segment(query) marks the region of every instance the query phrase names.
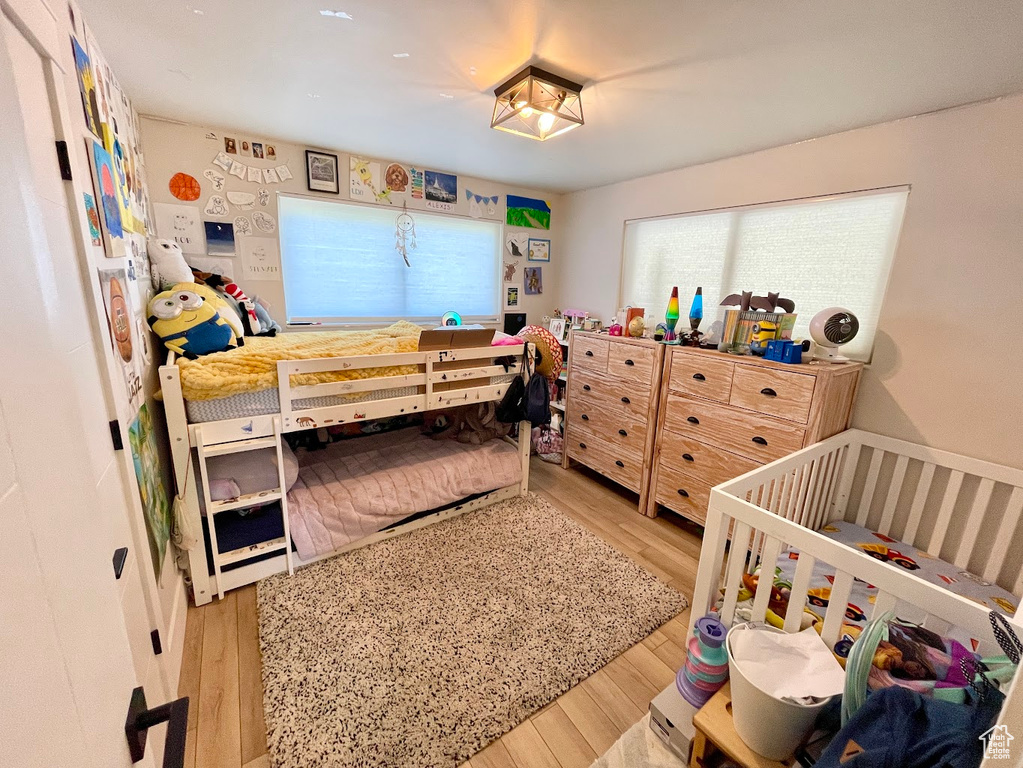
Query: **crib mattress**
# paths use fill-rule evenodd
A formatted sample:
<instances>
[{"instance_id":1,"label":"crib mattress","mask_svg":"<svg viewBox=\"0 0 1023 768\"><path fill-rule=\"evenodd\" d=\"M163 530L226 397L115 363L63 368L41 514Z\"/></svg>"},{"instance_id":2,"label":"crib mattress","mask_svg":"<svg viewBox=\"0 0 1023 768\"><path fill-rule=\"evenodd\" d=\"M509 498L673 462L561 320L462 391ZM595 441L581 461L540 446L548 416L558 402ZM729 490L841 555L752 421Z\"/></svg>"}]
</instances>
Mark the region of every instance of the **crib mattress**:
<instances>
[{"instance_id":1,"label":"crib mattress","mask_svg":"<svg viewBox=\"0 0 1023 768\"><path fill-rule=\"evenodd\" d=\"M952 564L943 561L908 544L849 522L837 521L828 524L817 532L891 565L911 571L918 577L997 612L1010 616L1015 613L1018 601L1010 592ZM858 634L858 629L865 626L878 592L877 587L855 580L845 613L843 632L835 648L836 653L844 657ZM818 561L814 567L806 599L806 611L821 618L829 603L834 574L833 567ZM783 551L777 563L774 585L786 593L791 589L800 550L790 547ZM924 609L899 600L895 608L896 615L903 620L919 623L927 616ZM971 637L963 630L954 628L945 634L974 649L979 648L979 641Z\"/></svg>"}]
</instances>

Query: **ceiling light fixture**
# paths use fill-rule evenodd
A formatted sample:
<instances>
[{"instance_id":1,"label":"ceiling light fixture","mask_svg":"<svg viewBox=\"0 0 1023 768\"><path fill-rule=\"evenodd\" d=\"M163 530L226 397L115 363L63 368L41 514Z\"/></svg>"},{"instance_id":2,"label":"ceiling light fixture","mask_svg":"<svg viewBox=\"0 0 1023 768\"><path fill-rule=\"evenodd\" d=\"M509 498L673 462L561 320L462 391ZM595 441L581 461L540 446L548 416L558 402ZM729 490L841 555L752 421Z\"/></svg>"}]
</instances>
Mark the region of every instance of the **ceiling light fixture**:
<instances>
[{"instance_id":1,"label":"ceiling light fixture","mask_svg":"<svg viewBox=\"0 0 1023 768\"><path fill-rule=\"evenodd\" d=\"M542 141L561 134L584 124L580 93L583 86L534 66L528 66L495 89L496 100L491 126L495 129Z\"/></svg>"}]
</instances>

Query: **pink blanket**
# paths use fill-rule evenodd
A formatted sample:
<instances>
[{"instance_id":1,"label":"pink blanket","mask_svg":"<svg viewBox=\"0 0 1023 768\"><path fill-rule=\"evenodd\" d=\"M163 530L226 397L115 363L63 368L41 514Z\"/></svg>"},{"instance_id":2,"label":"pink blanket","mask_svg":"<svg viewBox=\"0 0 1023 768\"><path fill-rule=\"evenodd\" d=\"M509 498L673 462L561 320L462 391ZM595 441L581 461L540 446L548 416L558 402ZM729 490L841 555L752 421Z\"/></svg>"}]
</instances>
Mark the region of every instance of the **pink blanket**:
<instances>
[{"instance_id":1,"label":"pink blanket","mask_svg":"<svg viewBox=\"0 0 1023 768\"><path fill-rule=\"evenodd\" d=\"M479 446L468 445L452 440L433 440L419 434L416 429L335 442L323 451L299 453L299 478L288 494L290 531L301 559L329 553L380 530L410 515L452 503L473 494L485 492L520 482L521 474L517 448L497 438Z\"/></svg>"}]
</instances>

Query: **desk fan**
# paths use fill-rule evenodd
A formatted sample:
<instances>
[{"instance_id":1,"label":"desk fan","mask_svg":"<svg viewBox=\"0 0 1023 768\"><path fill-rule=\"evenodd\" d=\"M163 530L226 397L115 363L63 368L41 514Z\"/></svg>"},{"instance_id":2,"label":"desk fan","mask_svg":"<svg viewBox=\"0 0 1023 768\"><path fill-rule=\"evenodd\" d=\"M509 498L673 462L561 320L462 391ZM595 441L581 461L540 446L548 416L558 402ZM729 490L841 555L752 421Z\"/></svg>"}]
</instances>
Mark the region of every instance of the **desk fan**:
<instances>
[{"instance_id":1,"label":"desk fan","mask_svg":"<svg viewBox=\"0 0 1023 768\"><path fill-rule=\"evenodd\" d=\"M848 362L849 358L842 356L837 353L838 348L852 340L857 335L859 328L859 321L853 313L846 309L839 307L831 307L818 312L810 322L810 334L817 346L814 353L814 358L820 360L833 363L841 363Z\"/></svg>"}]
</instances>

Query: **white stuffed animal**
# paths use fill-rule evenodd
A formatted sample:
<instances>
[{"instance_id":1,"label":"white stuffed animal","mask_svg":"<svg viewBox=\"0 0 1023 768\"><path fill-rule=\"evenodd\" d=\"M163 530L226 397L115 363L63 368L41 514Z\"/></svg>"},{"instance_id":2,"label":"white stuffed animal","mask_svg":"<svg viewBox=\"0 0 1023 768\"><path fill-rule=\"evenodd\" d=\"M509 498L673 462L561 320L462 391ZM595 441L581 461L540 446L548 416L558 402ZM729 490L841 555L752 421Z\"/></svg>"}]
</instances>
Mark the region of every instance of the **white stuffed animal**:
<instances>
[{"instance_id":1,"label":"white stuffed animal","mask_svg":"<svg viewBox=\"0 0 1023 768\"><path fill-rule=\"evenodd\" d=\"M172 240L150 237L147 242L147 250L153 275L154 282L158 291L166 290L176 284L184 282L194 282L192 272L185 260L179 245Z\"/></svg>"}]
</instances>

